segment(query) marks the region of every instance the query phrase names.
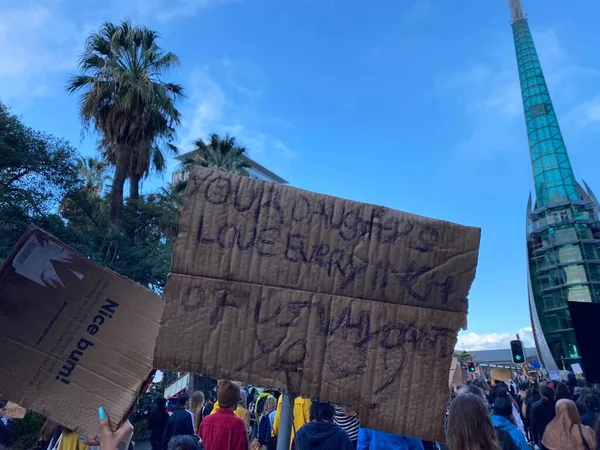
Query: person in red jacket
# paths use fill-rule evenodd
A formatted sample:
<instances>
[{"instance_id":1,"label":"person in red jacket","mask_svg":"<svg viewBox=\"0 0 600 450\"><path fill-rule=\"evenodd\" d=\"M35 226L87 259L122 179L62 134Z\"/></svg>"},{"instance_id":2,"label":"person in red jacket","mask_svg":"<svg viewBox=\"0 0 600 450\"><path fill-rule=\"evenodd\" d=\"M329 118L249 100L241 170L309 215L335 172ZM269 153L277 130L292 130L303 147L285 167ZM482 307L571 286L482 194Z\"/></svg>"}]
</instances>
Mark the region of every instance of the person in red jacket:
<instances>
[{"instance_id":1,"label":"person in red jacket","mask_svg":"<svg viewBox=\"0 0 600 450\"><path fill-rule=\"evenodd\" d=\"M248 450L248 440L244 422L239 418L235 416L234 412L237 407L241 397L240 389L238 385L228 380L220 380L218 384L217 398L220 408L215 413L208 416L201 422L199 433L201 439L205 450Z\"/></svg>"}]
</instances>

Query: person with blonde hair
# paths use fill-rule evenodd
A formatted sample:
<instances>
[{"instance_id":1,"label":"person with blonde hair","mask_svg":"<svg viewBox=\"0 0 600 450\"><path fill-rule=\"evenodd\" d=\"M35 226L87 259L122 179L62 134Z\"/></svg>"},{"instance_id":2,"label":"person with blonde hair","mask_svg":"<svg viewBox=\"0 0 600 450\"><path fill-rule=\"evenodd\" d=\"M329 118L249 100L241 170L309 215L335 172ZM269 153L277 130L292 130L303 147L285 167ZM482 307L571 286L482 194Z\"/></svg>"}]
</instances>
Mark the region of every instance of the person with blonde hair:
<instances>
[{"instance_id":1,"label":"person with blonde hair","mask_svg":"<svg viewBox=\"0 0 600 450\"><path fill-rule=\"evenodd\" d=\"M272 436L274 416L276 412L277 402L275 398L269 395L265 401L259 423L258 437L258 441L261 447L267 450L271 450L275 448L276 442Z\"/></svg>"},{"instance_id":2,"label":"person with blonde hair","mask_svg":"<svg viewBox=\"0 0 600 450\"><path fill-rule=\"evenodd\" d=\"M542 445L548 450L595 450L597 443L594 431L589 427L582 424L576 405L572 400L566 399L561 399L556 402L556 415L552 421L546 427L542 440Z\"/></svg>"},{"instance_id":3,"label":"person with blonde hair","mask_svg":"<svg viewBox=\"0 0 600 450\"><path fill-rule=\"evenodd\" d=\"M197 434L200 424L202 417L202 409L204 405L205 397L203 391L196 391L192 393L191 402L191 411L193 415L194 426L194 430Z\"/></svg>"},{"instance_id":4,"label":"person with blonde hair","mask_svg":"<svg viewBox=\"0 0 600 450\"><path fill-rule=\"evenodd\" d=\"M450 404L448 419L447 440L450 450L500 450L500 445L487 408L479 397L470 393L465 393L456 397Z\"/></svg>"}]
</instances>

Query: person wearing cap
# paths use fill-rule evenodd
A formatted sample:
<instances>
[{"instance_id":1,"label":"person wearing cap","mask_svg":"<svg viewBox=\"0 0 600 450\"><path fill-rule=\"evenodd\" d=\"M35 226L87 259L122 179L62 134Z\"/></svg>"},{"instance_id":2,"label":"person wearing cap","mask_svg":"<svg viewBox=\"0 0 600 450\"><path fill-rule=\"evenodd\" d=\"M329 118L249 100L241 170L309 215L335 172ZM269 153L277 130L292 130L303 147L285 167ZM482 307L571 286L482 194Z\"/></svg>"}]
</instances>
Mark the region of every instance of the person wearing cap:
<instances>
[{"instance_id":1,"label":"person wearing cap","mask_svg":"<svg viewBox=\"0 0 600 450\"><path fill-rule=\"evenodd\" d=\"M168 450L169 441L174 437L184 435L194 436L193 415L186 409L189 402L189 396L186 394L182 394L178 396L178 407L169 418L163 433L162 446L163 450Z\"/></svg>"},{"instance_id":2,"label":"person wearing cap","mask_svg":"<svg viewBox=\"0 0 600 450\"><path fill-rule=\"evenodd\" d=\"M214 412L203 420L200 426L199 435L205 450L248 450L248 439L245 425L243 420L237 417L234 412L237 408L241 399L241 395L239 385L229 380L220 380L218 384L217 395L217 400L220 408Z\"/></svg>"}]
</instances>

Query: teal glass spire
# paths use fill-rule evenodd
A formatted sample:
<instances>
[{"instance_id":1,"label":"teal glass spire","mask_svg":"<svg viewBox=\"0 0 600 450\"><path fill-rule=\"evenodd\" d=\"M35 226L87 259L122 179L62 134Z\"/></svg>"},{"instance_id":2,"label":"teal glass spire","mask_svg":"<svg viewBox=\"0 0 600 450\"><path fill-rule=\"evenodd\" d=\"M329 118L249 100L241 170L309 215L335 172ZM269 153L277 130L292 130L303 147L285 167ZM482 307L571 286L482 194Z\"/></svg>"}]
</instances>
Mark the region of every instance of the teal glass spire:
<instances>
[{"instance_id":1,"label":"teal glass spire","mask_svg":"<svg viewBox=\"0 0 600 450\"><path fill-rule=\"evenodd\" d=\"M509 0L514 41L528 137L533 173L537 207L543 207L569 201L577 201L579 197L575 178L556 116L530 30L526 16L523 11L521 0Z\"/></svg>"}]
</instances>

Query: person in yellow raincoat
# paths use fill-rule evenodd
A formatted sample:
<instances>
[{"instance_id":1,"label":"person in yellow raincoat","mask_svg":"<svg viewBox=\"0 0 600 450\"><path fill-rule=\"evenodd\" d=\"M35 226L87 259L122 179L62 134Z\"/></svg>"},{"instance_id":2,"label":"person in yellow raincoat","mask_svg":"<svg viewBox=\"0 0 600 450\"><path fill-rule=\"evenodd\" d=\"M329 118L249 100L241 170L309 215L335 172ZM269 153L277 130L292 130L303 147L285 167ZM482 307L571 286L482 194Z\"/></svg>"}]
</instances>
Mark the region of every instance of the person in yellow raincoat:
<instances>
[{"instance_id":1,"label":"person in yellow raincoat","mask_svg":"<svg viewBox=\"0 0 600 450\"><path fill-rule=\"evenodd\" d=\"M238 405L235 411L234 412L235 416L243 420L246 427L246 431L248 431L250 427L250 414L248 410L241 405ZM220 407L218 403L218 401L215 401L213 409L210 414L211 415L215 413Z\"/></svg>"},{"instance_id":2,"label":"person in yellow raincoat","mask_svg":"<svg viewBox=\"0 0 600 450\"><path fill-rule=\"evenodd\" d=\"M291 448L295 434L302 426L310 421L310 414L311 400L300 397L296 397L294 402L293 411L293 425L291 433L290 448ZM273 425L273 436L277 436L279 432L279 427L281 406L283 395L281 395L278 400L276 413Z\"/></svg>"}]
</instances>

